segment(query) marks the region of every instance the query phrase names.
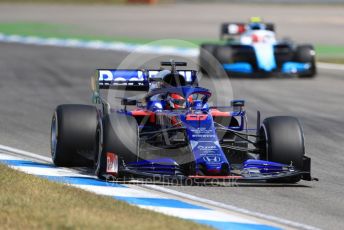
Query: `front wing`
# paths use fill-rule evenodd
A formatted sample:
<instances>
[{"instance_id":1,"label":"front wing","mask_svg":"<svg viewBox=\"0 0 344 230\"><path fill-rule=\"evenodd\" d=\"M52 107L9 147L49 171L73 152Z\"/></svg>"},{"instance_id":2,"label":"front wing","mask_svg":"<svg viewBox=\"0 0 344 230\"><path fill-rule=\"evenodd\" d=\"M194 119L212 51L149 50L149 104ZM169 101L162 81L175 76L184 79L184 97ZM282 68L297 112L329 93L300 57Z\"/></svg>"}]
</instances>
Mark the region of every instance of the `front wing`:
<instances>
[{"instance_id":1,"label":"front wing","mask_svg":"<svg viewBox=\"0 0 344 230\"><path fill-rule=\"evenodd\" d=\"M293 62L286 62L282 65L281 69L274 69L270 71L255 69L253 67L250 63L246 62L238 62L234 63L227 63L222 65L223 69L229 74L238 75L242 74L243 75L260 75L264 76L273 75L289 75L287 76L301 74L309 72L311 69L311 64L309 63Z\"/></svg>"},{"instance_id":2,"label":"front wing","mask_svg":"<svg viewBox=\"0 0 344 230\"><path fill-rule=\"evenodd\" d=\"M310 172L301 171L287 172L275 174L248 175L233 174L226 176L211 176L189 175L190 176L180 174L174 175L163 174L151 173L141 171L127 168L123 168L121 171L122 175L120 180L129 180L141 178L142 179L148 179L153 182L166 182L185 183L187 184L201 182L211 183L222 182L267 182L281 179L285 179L285 180L300 176L303 180L317 180L317 178L311 178Z\"/></svg>"}]
</instances>

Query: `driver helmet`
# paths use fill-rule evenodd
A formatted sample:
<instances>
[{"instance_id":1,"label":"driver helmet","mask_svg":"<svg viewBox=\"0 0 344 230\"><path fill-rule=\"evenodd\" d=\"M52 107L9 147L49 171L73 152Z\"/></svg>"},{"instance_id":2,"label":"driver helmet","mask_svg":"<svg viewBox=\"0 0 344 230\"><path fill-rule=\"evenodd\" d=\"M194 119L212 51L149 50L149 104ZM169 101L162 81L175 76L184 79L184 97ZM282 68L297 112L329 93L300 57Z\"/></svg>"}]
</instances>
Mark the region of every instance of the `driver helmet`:
<instances>
[{"instance_id":1,"label":"driver helmet","mask_svg":"<svg viewBox=\"0 0 344 230\"><path fill-rule=\"evenodd\" d=\"M167 100L170 108L173 109L182 109L186 108L186 101L184 97L176 93L172 93L168 95Z\"/></svg>"},{"instance_id":2,"label":"driver helmet","mask_svg":"<svg viewBox=\"0 0 344 230\"><path fill-rule=\"evenodd\" d=\"M265 30L266 28L264 24L260 23L250 23L249 26L251 30Z\"/></svg>"},{"instance_id":3,"label":"driver helmet","mask_svg":"<svg viewBox=\"0 0 344 230\"><path fill-rule=\"evenodd\" d=\"M259 17L251 17L250 19L249 28L252 30L263 30L265 29L265 25L262 23L262 19Z\"/></svg>"}]
</instances>

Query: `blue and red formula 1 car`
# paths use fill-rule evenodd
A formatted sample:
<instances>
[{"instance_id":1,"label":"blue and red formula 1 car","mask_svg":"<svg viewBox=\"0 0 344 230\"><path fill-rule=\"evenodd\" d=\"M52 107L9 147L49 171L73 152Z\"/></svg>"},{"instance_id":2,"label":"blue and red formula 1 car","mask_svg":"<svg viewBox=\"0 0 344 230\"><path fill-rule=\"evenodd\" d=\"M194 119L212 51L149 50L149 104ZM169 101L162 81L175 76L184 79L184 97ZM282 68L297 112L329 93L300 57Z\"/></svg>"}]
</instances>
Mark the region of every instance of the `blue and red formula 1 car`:
<instances>
[{"instance_id":1,"label":"blue and red formula 1 car","mask_svg":"<svg viewBox=\"0 0 344 230\"><path fill-rule=\"evenodd\" d=\"M301 45L297 45L289 40L277 40L275 34L273 23L263 23L258 17L253 17L250 23L223 23L221 26L221 39L226 41L224 44L202 44L201 46L199 59L202 72L207 72L212 74L214 66L218 65L215 61L219 62L224 71L230 76L249 76L253 77L276 76L287 76L310 77L315 76L316 72L315 52L313 46L308 44Z\"/></svg>"},{"instance_id":2,"label":"blue and red formula 1 car","mask_svg":"<svg viewBox=\"0 0 344 230\"><path fill-rule=\"evenodd\" d=\"M171 70L126 70L120 69L98 70L92 81L93 97L96 106L84 105L58 105L52 119L51 134L51 153L54 164L58 166L86 166L95 165L95 174L102 179L112 176L120 179L129 176L195 180L212 179L229 180L233 179L246 180L257 180L294 183L300 180L311 180L310 169L311 159L305 156L303 131L297 118L284 116L266 118L260 125L260 116L257 117L257 131L251 132L246 128L246 114L243 100L231 100L231 106L223 107L210 107L207 102L212 93L207 89L197 86L196 70L176 70L177 66L186 66L186 62L162 62L162 66L171 66ZM121 98L121 108L114 109L101 93L106 91L111 98L111 90L122 90L123 87L132 90L148 90L141 98Z\"/></svg>"}]
</instances>

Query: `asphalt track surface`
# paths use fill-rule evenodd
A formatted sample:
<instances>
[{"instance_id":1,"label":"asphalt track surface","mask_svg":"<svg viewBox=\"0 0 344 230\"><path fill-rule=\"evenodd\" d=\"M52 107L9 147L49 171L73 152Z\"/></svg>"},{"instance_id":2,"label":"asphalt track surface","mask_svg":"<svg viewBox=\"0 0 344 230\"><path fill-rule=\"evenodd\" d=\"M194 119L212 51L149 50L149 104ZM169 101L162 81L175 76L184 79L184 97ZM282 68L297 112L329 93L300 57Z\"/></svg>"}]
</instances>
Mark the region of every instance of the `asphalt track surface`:
<instances>
[{"instance_id":1,"label":"asphalt track surface","mask_svg":"<svg viewBox=\"0 0 344 230\"><path fill-rule=\"evenodd\" d=\"M264 117L276 115L292 115L298 117L303 125L305 134L307 155L312 158L313 175L319 178L320 182L302 182L297 185L289 186L283 185L243 184L238 187L191 187L173 186L169 188L228 204L306 224L325 229L338 229L344 225L344 166L344 133L344 72L336 70L320 70L316 79L256 79L230 80L235 98L247 99L247 109L249 113L249 122L254 126L255 113L258 108ZM95 69L115 67L128 55L121 52L45 47L0 43L0 143L44 155L49 156L50 119L54 109L59 103L90 103L89 80ZM325 29L333 44L341 42L339 27L343 13L342 9L336 10L332 8L332 16L327 10L323 13L329 17L311 17L310 13L304 20L309 24L295 28L300 39L302 34L308 39L317 35L317 22L321 21L328 25ZM123 11L124 35L141 34L140 30L133 32L132 27L138 19L129 20L131 14ZM178 30L172 25L168 29L154 30L147 24L148 31L152 32L149 36L163 38L162 34L170 35L168 31ZM194 21L181 29L180 35L191 36L195 33L200 36L206 33L201 28L197 28L191 33L186 28L197 23ZM223 80L216 82L203 78L202 85L213 88L215 84L227 86L229 81ZM208 16L207 20L210 24L203 23L206 31L215 24L217 29L218 18ZM0 7L2 22L10 18L10 8ZM27 21L28 15L18 5L17 18ZM292 31L292 26L287 26L286 16L281 14L280 21L286 30ZM60 17L61 22L77 21L71 13L64 17ZM231 98L231 87L227 90L217 93L225 97ZM31 12L30 17L45 21L47 18ZM105 17L97 23L110 25L112 21ZM59 11L55 14L51 13L50 21L55 22ZM325 37L322 32L316 42L324 41ZM145 18L153 21L154 16L146 14ZM88 11L81 11L85 19ZM304 26L307 28L304 33L299 33ZM215 31L206 35L212 38ZM321 9L315 7L314 11L318 10L319 16ZM107 29L100 26L102 33ZM135 8L131 8L131 13L136 12ZM79 24L88 24L81 20ZM179 17L186 17L184 12ZM291 19L291 24L298 24ZM154 12L159 12L156 7Z\"/></svg>"}]
</instances>

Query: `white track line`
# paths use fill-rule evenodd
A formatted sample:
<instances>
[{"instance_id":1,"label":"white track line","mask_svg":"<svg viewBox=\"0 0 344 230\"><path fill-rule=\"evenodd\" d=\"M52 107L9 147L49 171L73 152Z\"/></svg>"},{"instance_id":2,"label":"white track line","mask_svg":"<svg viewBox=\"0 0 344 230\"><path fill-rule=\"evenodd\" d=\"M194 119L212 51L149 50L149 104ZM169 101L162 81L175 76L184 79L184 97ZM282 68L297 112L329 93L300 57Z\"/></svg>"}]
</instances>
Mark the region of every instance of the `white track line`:
<instances>
[{"instance_id":1,"label":"white track line","mask_svg":"<svg viewBox=\"0 0 344 230\"><path fill-rule=\"evenodd\" d=\"M152 193L136 189L131 188L115 187L95 186L91 185L81 185L75 184L77 185L72 185L74 186L85 190L91 192L96 193L101 195L110 196L126 197L145 198L165 198L165 197Z\"/></svg>"},{"instance_id":2,"label":"white track line","mask_svg":"<svg viewBox=\"0 0 344 230\"><path fill-rule=\"evenodd\" d=\"M37 154L22 150L15 148L9 146L3 145L0 144L0 150L6 151L12 153L14 153L28 157L40 160L47 162L52 163L52 161L50 157L48 157Z\"/></svg>"},{"instance_id":3,"label":"white track line","mask_svg":"<svg viewBox=\"0 0 344 230\"><path fill-rule=\"evenodd\" d=\"M42 176L41 175L47 176L64 177L83 177L88 178L91 176L87 175L83 175L79 173L66 168L50 168L25 166L21 166L9 165L9 167L32 175Z\"/></svg>"},{"instance_id":4,"label":"white track line","mask_svg":"<svg viewBox=\"0 0 344 230\"><path fill-rule=\"evenodd\" d=\"M22 158L16 156L4 154L5 153L0 152L0 160L3 160L1 161L6 160L4 161L9 160L22 160Z\"/></svg>"},{"instance_id":5,"label":"white track line","mask_svg":"<svg viewBox=\"0 0 344 230\"><path fill-rule=\"evenodd\" d=\"M150 206L140 205L140 207L148 209L169 215L186 218L187 219L202 220L206 219L210 221L227 222L247 223L258 224L254 221L249 221L245 218L241 218L236 216L231 216L225 213L213 210L199 210L195 209L190 212L190 209L178 208L163 207L155 206Z\"/></svg>"},{"instance_id":6,"label":"white track line","mask_svg":"<svg viewBox=\"0 0 344 230\"><path fill-rule=\"evenodd\" d=\"M325 69L336 70L344 71L344 65L342 64L338 64L328 63L318 62L317 64L319 68Z\"/></svg>"}]
</instances>

